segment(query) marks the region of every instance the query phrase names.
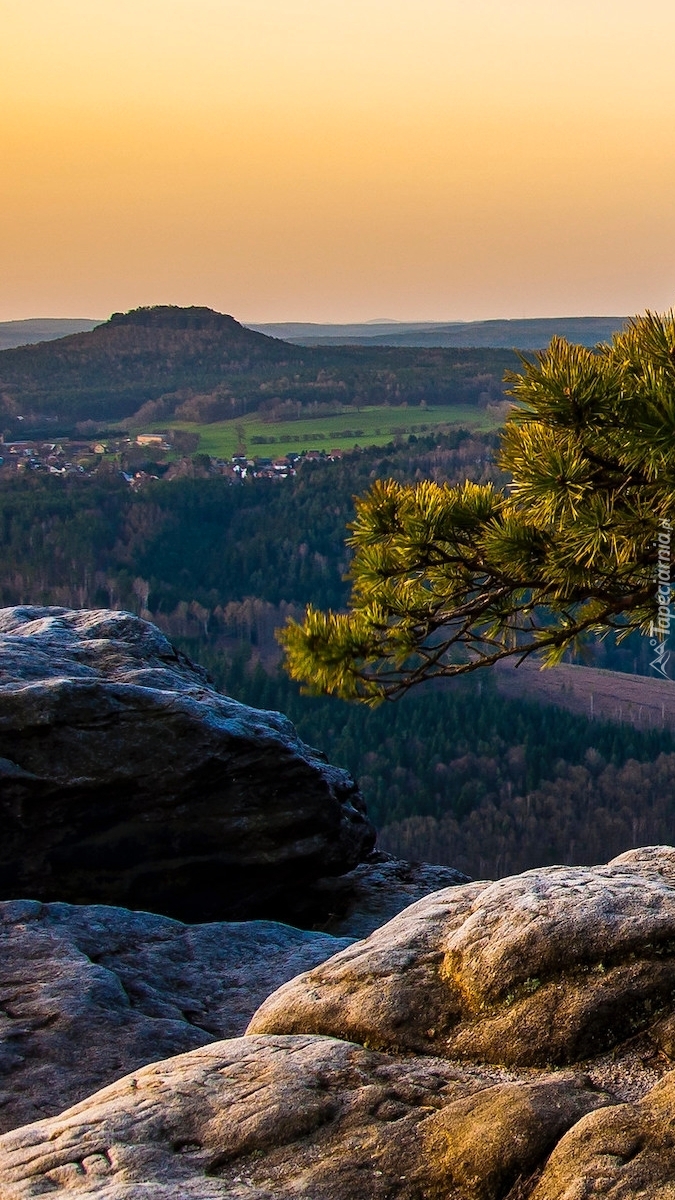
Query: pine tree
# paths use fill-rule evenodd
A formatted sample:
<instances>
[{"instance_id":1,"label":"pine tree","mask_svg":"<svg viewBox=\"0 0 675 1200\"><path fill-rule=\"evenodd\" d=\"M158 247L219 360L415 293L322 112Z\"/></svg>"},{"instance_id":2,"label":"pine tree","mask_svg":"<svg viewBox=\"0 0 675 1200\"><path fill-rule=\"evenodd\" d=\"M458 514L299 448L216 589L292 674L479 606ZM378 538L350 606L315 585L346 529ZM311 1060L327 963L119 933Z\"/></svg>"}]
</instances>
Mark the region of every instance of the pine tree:
<instances>
[{"instance_id":1,"label":"pine tree","mask_svg":"<svg viewBox=\"0 0 675 1200\"><path fill-rule=\"evenodd\" d=\"M546 665L554 663L582 636L653 630L659 611L659 541L668 542L671 521L675 521L675 314L649 314L636 318L608 344L590 350L559 339L507 377L514 405L503 432L499 465L513 480L503 491L488 485L440 486L430 480L407 486L391 480L377 482L359 499L348 543L352 549L350 610L345 614L308 607L303 623L290 622L281 634L288 672L312 693L329 693L374 704L431 677L465 674L509 656L538 655Z\"/></svg>"}]
</instances>

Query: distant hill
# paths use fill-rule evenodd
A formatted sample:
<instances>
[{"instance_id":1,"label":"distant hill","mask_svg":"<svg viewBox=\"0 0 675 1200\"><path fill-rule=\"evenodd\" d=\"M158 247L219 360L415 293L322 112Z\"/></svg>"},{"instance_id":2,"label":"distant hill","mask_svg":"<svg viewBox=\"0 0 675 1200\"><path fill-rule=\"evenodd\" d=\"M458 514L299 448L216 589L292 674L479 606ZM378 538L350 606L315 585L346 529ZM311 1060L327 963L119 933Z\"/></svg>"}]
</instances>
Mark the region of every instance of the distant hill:
<instances>
[{"instance_id":1,"label":"distant hill","mask_svg":"<svg viewBox=\"0 0 675 1200\"><path fill-rule=\"evenodd\" d=\"M90 331L100 324L101 320L71 318L35 318L14 321L0 322L0 350L57 339L76 333Z\"/></svg>"},{"instance_id":2,"label":"distant hill","mask_svg":"<svg viewBox=\"0 0 675 1200\"><path fill-rule=\"evenodd\" d=\"M160 306L115 315L92 330L55 340L0 351L0 429L11 435L34 428L64 432L72 425L130 420L140 423L176 419L203 422L239 417L256 409L287 416L308 408L315 414L343 405L485 403L503 398L503 371L518 364L511 351L389 347L296 346L245 327L232 318L209 309Z\"/></svg>"},{"instance_id":3,"label":"distant hill","mask_svg":"<svg viewBox=\"0 0 675 1200\"><path fill-rule=\"evenodd\" d=\"M195 392L210 392L231 380L289 366L290 360L303 354L300 350L247 329L231 318L206 308L179 308L166 306L116 314L93 330L34 345L0 351L0 388L7 416L50 417L63 421L112 420L129 417L147 403L160 401L170 393L171 401L158 404L158 416L170 413Z\"/></svg>"},{"instance_id":4,"label":"distant hill","mask_svg":"<svg viewBox=\"0 0 675 1200\"><path fill-rule=\"evenodd\" d=\"M252 329L299 345L314 346L339 345L479 348L517 348L523 350L535 350L545 348L553 336L558 335L576 343L591 347L602 341L609 341L613 333L625 325L627 317L561 317L548 318L500 320L448 323L410 323L389 321L339 325L302 323L286 323L251 325Z\"/></svg>"}]
</instances>

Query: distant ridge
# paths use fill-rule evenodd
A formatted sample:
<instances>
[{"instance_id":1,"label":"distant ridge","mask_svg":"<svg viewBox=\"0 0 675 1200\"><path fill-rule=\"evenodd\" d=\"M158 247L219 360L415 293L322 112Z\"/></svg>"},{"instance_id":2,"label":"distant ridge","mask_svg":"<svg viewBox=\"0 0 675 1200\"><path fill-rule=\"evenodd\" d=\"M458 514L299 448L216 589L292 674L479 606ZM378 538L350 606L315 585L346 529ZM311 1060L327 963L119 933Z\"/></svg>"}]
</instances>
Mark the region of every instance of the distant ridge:
<instances>
[{"instance_id":1,"label":"distant ridge","mask_svg":"<svg viewBox=\"0 0 675 1200\"><path fill-rule=\"evenodd\" d=\"M483 348L534 350L544 348L555 334L589 347L610 339L613 333L624 326L628 317L578 317L505 319L459 322L402 322L386 319L349 324L330 324L294 322L247 324L248 329L295 344L308 346L335 345ZM79 318L33 318L0 323L0 350L55 340L73 334L88 332L105 323L103 319ZM155 310L135 310L167 313L168 307ZM192 311L206 313L206 309Z\"/></svg>"},{"instance_id":2,"label":"distant ridge","mask_svg":"<svg viewBox=\"0 0 675 1200\"><path fill-rule=\"evenodd\" d=\"M253 411L298 413L304 409L326 413L337 406L483 404L504 399L503 372L518 366L513 352L496 349L417 348L382 345L305 347L265 335L240 324L231 316L203 307L155 306L115 314L91 330L43 342L0 350L0 432L8 441L29 430L59 436L88 423L102 425L127 420L142 425L173 420L207 423L241 417Z\"/></svg>"},{"instance_id":3,"label":"distant ridge","mask_svg":"<svg viewBox=\"0 0 675 1200\"><path fill-rule=\"evenodd\" d=\"M438 322L407 322L382 321L340 325L301 323L280 323L248 325L251 329L295 344L308 346L357 345L366 347L389 346L460 348L483 348L532 350L543 349L555 335L589 347L611 339L612 334L624 326L628 317L575 317L541 318L444 323Z\"/></svg>"},{"instance_id":4,"label":"distant ridge","mask_svg":"<svg viewBox=\"0 0 675 1200\"><path fill-rule=\"evenodd\" d=\"M12 321L0 322L0 350L53 340L73 334L90 331L103 322L101 319L96 320L87 318L34 318Z\"/></svg>"}]
</instances>

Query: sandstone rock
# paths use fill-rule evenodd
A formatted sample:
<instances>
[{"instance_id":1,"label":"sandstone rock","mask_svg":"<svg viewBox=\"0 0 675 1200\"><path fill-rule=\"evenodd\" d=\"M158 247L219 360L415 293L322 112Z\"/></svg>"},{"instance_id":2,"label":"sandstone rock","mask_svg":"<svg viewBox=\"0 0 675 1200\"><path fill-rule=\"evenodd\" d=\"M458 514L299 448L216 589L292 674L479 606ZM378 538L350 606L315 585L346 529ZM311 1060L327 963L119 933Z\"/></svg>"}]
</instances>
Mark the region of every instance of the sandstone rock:
<instances>
[{"instance_id":1,"label":"sandstone rock","mask_svg":"<svg viewBox=\"0 0 675 1200\"><path fill-rule=\"evenodd\" d=\"M354 781L300 741L290 723L282 714L252 710L216 692L205 673L180 654L155 627L127 613L26 607L0 610L0 817L4 834L0 848L0 897L115 904L161 912L187 920L263 917L315 924L319 914L307 911L306 885L315 879L352 870L372 849L375 836Z\"/></svg>"},{"instance_id":2,"label":"sandstone rock","mask_svg":"<svg viewBox=\"0 0 675 1200\"><path fill-rule=\"evenodd\" d=\"M445 889L422 899L370 935L329 960L323 966L294 979L271 995L262 1005L249 1024L248 1033L314 1033L341 1038L376 1049L434 1054L446 1052L449 1033L460 1018L461 1010L441 974L443 939L453 927L460 925L474 900L491 885L483 882Z\"/></svg>"},{"instance_id":3,"label":"sandstone rock","mask_svg":"<svg viewBox=\"0 0 675 1200\"><path fill-rule=\"evenodd\" d=\"M320 924L322 929L335 935L363 938L418 900L438 890L470 882L469 877L451 867L421 863L408 863L383 852L373 851L367 859L352 871L336 878L318 880L314 887L319 909L330 905L330 916Z\"/></svg>"},{"instance_id":4,"label":"sandstone rock","mask_svg":"<svg viewBox=\"0 0 675 1200\"><path fill-rule=\"evenodd\" d=\"M587 1113L608 1102L608 1098L589 1088L587 1078L562 1072L557 1075L547 1075L530 1082L511 1082L499 1084L464 1099L454 1101L422 1124L423 1153L429 1164L429 1175L441 1186L451 1181L462 1195L473 1200L501 1200L514 1182L527 1177L544 1161L559 1138Z\"/></svg>"},{"instance_id":5,"label":"sandstone rock","mask_svg":"<svg viewBox=\"0 0 675 1200\"><path fill-rule=\"evenodd\" d=\"M449 1055L466 1060L519 1065L565 1064L588 1058L622 1042L675 1011L675 848L660 847L627 854L607 866L588 868L550 867L490 883L474 883L441 891L419 901L370 936L284 986L265 1001L249 1026L250 1033L316 1033L341 1037L373 1048Z\"/></svg>"},{"instance_id":6,"label":"sandstone rock","mask_svg":"<svg viewBox=\"0 0 675 1200\"><path fill-rule=\"evenodd\" d=\"M499 1085L476 1070L472 1074L435 1059L396 1059L328 1038L284 1037L243 1038L220 1043L147 1067L121 1080L59 1116L17 1129L0 1138L0 1193L4 1200L26 1200L39 1196L143 1200L362 1200L496 1200L551 1149L564 1130L609 1099L575 1075Z\"/></svg>"},{"instance_id":7,"label":"sandstone rock","mask_svg":"<svg viewBox=\"0 0 675 1200\"><path fill-rule=\"evenodd\" d=\"M673 1135L675 1120L675 1072L670 1072L639 1103L619 1105L586 1117L564 1136L554 1151L538 1184L531 1195L531 1200L599 1200L603 1197L613 1200L671 1200L675 1193L675 1139Z\"/></svg>"},{"instance_id":8,"label":"sandstone rock","mask_svg":"<svg viewBox=\"0 0 675 1200\"><path fill-rule=\"evenodd\" d=\"M250 1016L269 992L292 976L345 947L347 941L264 921L186 926L168 918L102 906L43 905L32 900L0 903L0 1131L55 1113L133 1069L163 1057L243 1033Z\"/></svg>"}]
</instances>

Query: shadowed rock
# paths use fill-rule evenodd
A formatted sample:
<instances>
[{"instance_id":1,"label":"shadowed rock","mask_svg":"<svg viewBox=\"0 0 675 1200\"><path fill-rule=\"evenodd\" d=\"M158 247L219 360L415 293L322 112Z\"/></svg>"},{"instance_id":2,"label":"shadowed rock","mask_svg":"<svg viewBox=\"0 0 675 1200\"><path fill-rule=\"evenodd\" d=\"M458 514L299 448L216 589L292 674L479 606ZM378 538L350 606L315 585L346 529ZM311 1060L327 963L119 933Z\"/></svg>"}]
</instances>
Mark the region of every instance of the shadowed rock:
<instances>
[{"instance_id":1,"label":"shadowed rock","mask_svg":"<svg viewBox=\"0 0 675 1200\"><path fill-rule=\"evenodd\" d=\"M476 1061L522 1065L565 1064L595 1055L653 1026L657 1039L662 1020L675 1009L675 849L660 847L627 853L607 866L590 868L550 867L490 883L482 882L440 891L416 903L373 934L281 988L264 1002L248 1028L251 1033L317 1033L341 1037L375 1048L441 1054Z\"/></svg>"},{"instance_id":2,"label":"shadowed rock","mask_svg":"<svg viewBox=\"0 0 675 1200\"><path fill-rule=\"evenodd\" d=\"M142 1069L55 1118L20 1128L0 1138L0 1190L4 1200L28 1200L41 1195L95 1197L107 1200L235 1200L391 1200L498 1200L516 1179L542 1159L568 1127L609 1099L579 1076L543 1077L534 1083L494 1085L494 1076L467 1072L438 1059L397 1059L332 1039L305 1037L255 1037L223 1042Z\"/></svg>"},{"instance_id":3,"label":"shadowed rock","mask_svg":"<svg viewBox=\"0 0 675 1200\"><path fill-rule=\"evenodd\" d=\"M42 905L32 900L0 903L0 1131L56 1113L138 1066L224 1038L240 1035L262 999L281 983L344 947L347 941L266 921L187 926L168 918L103 906Z\"/></svg>"},{"instance_id":4,"label":"shadowed rock","mask_svg":"<svg viewBox=\"0 0 675 1200\"><path fill-rule=\"evenodd\" d=\"M26 607L0 611L0 816L4 833L0 847L0 896L141 907L189 920L264 917L314 923L320 915L311 910L305 886L312 881L351 870L371 851L375 836L354 781L299 740L292 725L282 714L252 710L216 692L205 673L178 652L155 627L127 613Z\"/></svg>"},{"instance_id":5,"label":"shadowed rock","mask_svg":"<svg viewBox=\"0 0 675 1200\"><path fill-rule=\"evenodd\" d=\"M318 910L329 906L330 914L322 923L322 929L335 935L363 938L424 896L448 887L470 882L469 877L451 867L399 860L386 853L376 851L352 871L340 877L319 880L314 887Z\"/></svg>"}]
</instances>

